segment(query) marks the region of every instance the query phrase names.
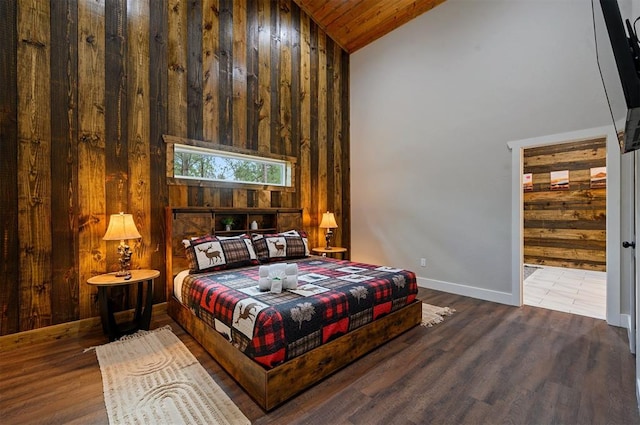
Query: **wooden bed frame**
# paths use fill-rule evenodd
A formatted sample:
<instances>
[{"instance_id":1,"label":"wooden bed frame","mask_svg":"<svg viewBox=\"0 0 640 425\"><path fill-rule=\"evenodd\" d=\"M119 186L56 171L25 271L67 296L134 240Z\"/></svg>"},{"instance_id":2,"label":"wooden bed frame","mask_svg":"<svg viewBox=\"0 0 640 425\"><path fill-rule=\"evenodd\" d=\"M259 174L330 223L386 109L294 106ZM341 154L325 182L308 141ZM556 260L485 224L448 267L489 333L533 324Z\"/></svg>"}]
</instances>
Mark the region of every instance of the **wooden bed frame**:
<instances>
[{"instance_id":1,"label":"wooden bed frame","mask_svg":"<svg viewBox=\"0 0 640 425\"><path fill-rule=\"evenodd\" d=\"M187 268L181 243L182 239L214 232L216 214L220 214L221 209L205 208L177 208L167 207L166 216L167 226L166 240L167 256L166 263L167 277L166 288L168 314L208 351L211 355L245 390L267 412L341 368L415 326L421 322L421 302L417 300L409 305L280 365L268 370L242 353L225 338L197 317L173 296L173 278L179 271ZM299 221L297 228L301 228L301 210L272 209L274 213L282 212L294 216L298 213ZM283 221L287 222L277 226L278 231L290 230L292 223L289 219ZM227 210L243 214L251 211L247 209ZM271 210L255 209L256 213ZM208 223L207 216L212 217Z\"/></svg>"}]
</instances>

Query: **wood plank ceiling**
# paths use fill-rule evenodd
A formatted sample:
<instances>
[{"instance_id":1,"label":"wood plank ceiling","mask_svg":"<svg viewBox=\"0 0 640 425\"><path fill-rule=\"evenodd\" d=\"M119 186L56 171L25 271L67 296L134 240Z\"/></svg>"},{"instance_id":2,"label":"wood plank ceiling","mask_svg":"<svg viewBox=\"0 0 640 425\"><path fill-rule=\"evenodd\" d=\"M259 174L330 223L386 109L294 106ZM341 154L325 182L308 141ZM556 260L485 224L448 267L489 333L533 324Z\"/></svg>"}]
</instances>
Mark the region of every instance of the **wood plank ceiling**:
<instances>
[{"instance_id":1,"label":"wood plank ceiling","mask_svg":"<svg viewBox=\"0 0 640 425\"><path fill-rule=\"evenodd\" d=\"M328 35L349 53L352 53L445 1L446 0L294 0Z\"/></svg>"}]
</instances>

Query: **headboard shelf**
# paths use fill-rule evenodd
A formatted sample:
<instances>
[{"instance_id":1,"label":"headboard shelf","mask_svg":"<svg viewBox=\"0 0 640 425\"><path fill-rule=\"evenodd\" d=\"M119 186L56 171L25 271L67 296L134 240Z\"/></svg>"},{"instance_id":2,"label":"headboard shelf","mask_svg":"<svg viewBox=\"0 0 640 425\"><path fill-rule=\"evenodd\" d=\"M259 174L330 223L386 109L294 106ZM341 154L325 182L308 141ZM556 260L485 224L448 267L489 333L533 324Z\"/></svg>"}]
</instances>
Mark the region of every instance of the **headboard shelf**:
<instances>
[{"instance_id":1,"label":"headboard shelf","mask_svg":"<svg viewBox=\"0 0 640 425\"><path fill-rule=\"evenodd\" d=\"M166 268L167 288L171 288L174 276L180 271L188 268L187 261L182 240L209 234L220 236L231 236L254 233L272 233L285 231L293 229L302 229L302 209L292 208L254 208L174 207L168 206L166 210L166 243L167 249ZM227 218L232 219L233 223L230 230L226 230L223 220ZM258 229L251 229L251 224L254 220L257 224Z\"/></svg>"}]
</instances>

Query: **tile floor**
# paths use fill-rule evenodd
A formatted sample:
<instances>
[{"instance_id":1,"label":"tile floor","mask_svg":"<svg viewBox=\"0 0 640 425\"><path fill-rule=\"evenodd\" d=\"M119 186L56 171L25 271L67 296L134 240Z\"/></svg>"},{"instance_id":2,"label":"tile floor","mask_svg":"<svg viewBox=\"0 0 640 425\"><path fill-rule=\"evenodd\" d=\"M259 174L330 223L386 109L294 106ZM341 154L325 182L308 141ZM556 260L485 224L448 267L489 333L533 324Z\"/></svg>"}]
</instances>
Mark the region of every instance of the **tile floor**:
<instances>
[{"instance_id":1,"label":"tile floor","mask_svg":"<svg viewBox=\"0 0 640 425\"><path fill-rule=\"evenodd\" d=\"M602 272L552 267L531 266L537 269L525 279L523 292L524 304L559 311L602 319L606 319L606 273Z\"/></svg>"}]
</instances>

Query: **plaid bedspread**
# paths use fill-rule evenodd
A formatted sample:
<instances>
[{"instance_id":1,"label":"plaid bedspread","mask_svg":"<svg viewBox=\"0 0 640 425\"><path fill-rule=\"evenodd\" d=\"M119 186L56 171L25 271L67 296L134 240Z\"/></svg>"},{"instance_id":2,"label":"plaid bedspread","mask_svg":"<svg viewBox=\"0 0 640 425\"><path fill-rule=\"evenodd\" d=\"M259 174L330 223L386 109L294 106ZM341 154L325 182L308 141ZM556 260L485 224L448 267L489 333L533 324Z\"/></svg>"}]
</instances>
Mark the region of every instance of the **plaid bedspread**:
<instances>
[{"instance_id":1,"label":"plaid bedspread","mask_svg":"<svg viewBox=\"0 0 640 425\"><path fill-rule=\"evenodd\" d=\"M240 350L266 368L271 368L413 302L418 291L415 274L411 271L320 257L311 257L301 260L289 260L298 264L298 289L277 294L258 291L259 267L255 266L189 276L185 278L182 288L182 300L192 312L225 337Z\"/></svg>"}]
</instances>

